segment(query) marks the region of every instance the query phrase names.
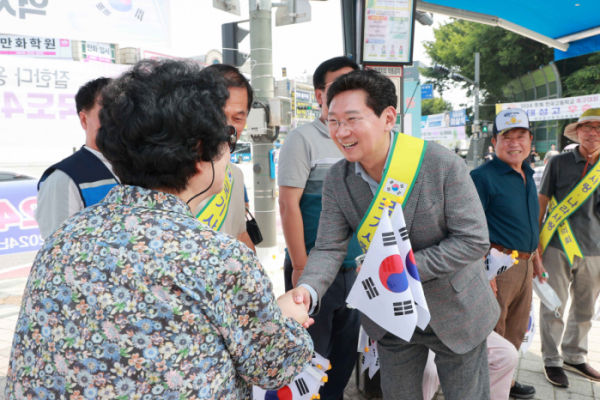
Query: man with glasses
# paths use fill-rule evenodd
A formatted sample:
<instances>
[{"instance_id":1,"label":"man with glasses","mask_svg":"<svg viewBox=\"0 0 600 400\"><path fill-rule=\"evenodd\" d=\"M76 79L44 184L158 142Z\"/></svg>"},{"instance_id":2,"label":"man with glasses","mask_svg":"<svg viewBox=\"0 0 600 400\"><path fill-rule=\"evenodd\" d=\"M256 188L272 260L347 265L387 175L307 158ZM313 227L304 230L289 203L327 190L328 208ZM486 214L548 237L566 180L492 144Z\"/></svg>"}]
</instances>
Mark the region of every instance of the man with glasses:
<instances>
[{"instance_id":1,"label":"man with glasses","mask_svg":"<svg viewBox=\"0 0 600 400\"><path fill-rule=\"evenodd\" d=\"M199 204L194 211L194 215L202 222L221 232L229 234L248 246L252 250L256 252L255 247L246 229L244 182L244 175L240 168L230 163L228 167L223 192ZM204 73L210 73L220 76L225 80L229 92L229 96L223 111L227 117L231 138L230 145L231 153L235 152L235 145L243 130L253 101L253 92L248 80L233 66L222 64L215 64L204 69Z\"/></svg>"},{"instance_id":2,"label":"man with glasses","mask_svg":"<svg viewBox=\"0 0 600 400\"><path fill-rule=\"evenodd\" d=\"M396 123L397 94L393 82L375 70L353 71L334 81L328 92L328 126L333 140L345 158L331 168L323 184L322 211L316 243L308 258L305 269L292 295L304 301L311 314L319 312L347 254L348 243L356 232L361 248L368 252L370 227L376 225L382 211L381 202L393 202L404 211L407 229L431 317L429 325L423 330L416 328L409 343L388 332L362 313L361 323L371 339L376 340L381 367L381 385L385 399L423 399L423 373L430 348L434 354L445 399L490 399L490 391L486 340L497 320L499 311L494 295L485 277L483 258L489 247L487 228L482 207L464 161L438 144L391 131ZM386 184L391 178L409 187L401 195L393 194Z\"/></svg>"},{"instance_id":3,"label":"man with glasses","mask_svg":"<svg viewBox=\"0 0 600 400\"><path fill-rule=\"evenodd\" d=\"M316 99L321 108L321 116L309 124L303 125L293 130L287 137L281 149L278 168L278 182L280 189L279 201L282 224L287 247L284 265L285 287L286 291L293 289L302 273L306 264L308 254L314 246L321 213L323 179L332 165L344 157L331 138L325 122L328 116L327 99L327 91L333 81L338 77L358 69L357 65L346 57L336 57L322 63L316 70L313 76ZM331 287L323 299L322 311L315 318L315 324L308 329L315 346L315 351L329 359L333 368L329 373L329 380L320 390L321 399L341 399L346 385L351 375L355 361L360 321L358 311L346 307L345 300L356 276L354 258L361 253L357 242L354 238L349 246L347 258L338 266L339 271Z\"/></svg>"},{"instance_id":4,"label":"man with glasses","mask_svg":"<svg viewBox=\"0 0 600 400\"><path fill-rule=\"evenodd\" d=\"M546 167L539 193L541 234L539 251L543 253L543 263L549 274L548 282L560 298L562 305L558 311L562 315L570 294L571 304L566 325L562 318L541 304L540 309L541 338L546 377L553 384L560 387L568 387L569 383L564 368L594 381L600 381L600 374L585 361L588 351L588 336L600 287L600 168L598 161L600 150L600 108L586 110L577 121L567 126L563 135L580 145L572 151L552 157ZM546 215L546 205L551 205ZM562 355L557 348L561 345Z\"/></svg>"}]
</instances>

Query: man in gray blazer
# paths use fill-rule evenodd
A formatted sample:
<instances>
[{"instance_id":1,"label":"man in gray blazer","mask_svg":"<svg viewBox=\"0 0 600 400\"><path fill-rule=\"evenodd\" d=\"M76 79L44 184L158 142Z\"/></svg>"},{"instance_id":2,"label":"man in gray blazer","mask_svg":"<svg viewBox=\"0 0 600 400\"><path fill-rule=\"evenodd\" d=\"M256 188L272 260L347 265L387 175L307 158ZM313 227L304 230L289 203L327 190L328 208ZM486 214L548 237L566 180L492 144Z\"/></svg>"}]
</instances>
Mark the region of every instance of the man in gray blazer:
<instances>
[{"instance_id":1,"label":"man in gray blazer","mask_svg":"<svg viewBox=\"0 0 600 400\"><path fill-rule=\"evenodd\" d=\"M429 142L415 183L404 208L406 223L431 317L430 323L425 330L417 328L409 343L386 331L363 314L362 323L368 335L377 341L381 366L382 388L385 399L422 399L422 379L429 348L437 354L435 359L445 399L489 399L490 394L486 340L498 320L499 310L496 300L484 274L483 258L489 248L488 229L479 198L463 160L437 144ZM316 244L309 256L305 269L293 294L296 301L303 301L313 315L319 311L320 301L337 274L346 255L348 242L367 211L381 180L391 146L396 115L397 96L394 84L378 72L367 70L353 72L333 82L328 93L329 118L328 125L332 138L346 158L331 168L324 182L321 219Z\"/></svg>"}]
</instances>

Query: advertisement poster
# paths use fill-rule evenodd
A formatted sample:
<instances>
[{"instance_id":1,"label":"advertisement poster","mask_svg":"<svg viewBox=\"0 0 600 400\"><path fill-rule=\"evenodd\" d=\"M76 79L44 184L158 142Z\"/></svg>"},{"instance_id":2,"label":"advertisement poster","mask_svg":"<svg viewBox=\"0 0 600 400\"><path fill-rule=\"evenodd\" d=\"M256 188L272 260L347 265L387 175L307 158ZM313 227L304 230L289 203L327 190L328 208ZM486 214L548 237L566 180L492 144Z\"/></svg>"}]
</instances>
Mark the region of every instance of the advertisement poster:
<instances>
[{"instance_id":1,"label":"advertisement poster","mask_svg":"<svg viewBox=\"0 0 600 400\"><path fill-rule=\"evenodd\" d=\"M37 202L37 180L32 179L12 182L5 182L1 183L0 200L0 256L15 253L35 251L39 249L43 243L37 223L34 218L34 212Z\"/></svg>"},{"instance_id":2,"label":"advertisement poster","mask_svg":"<svg viewBox=\"0 0 600 400\"><path fill-rule=\"evenodd\" d=\"M68 1L34 0L0 0L0 17L2 32L20 35L48 36L58 38L67 38L75 40L87 40L108 43L132 43L142 45L170 46L170 0L84 0Z\"/></svg>"},{"instance_id":3,"label":"advertisement poster","mask_svg":"<svg viewBox=\"0 0 600 400\"><path fill-rule=\"evenodd\" d=\"M461 110L451 111L443 113L426 116L421 116L421 138L425 140L436 142L451 150L456 148L463 149L468 149L468 139L466 135L466 108Z\"/></svg>"},{"instance_id":4,"label":"advertisement poster","mask_svg":"<svg viewBox=\"0 0 600 400\"><path fill-rule=\"evenodd\" d=\"M537 121L555 120L579 118L583 112L591 108L600 108L600 94L589 95L551 100L539 100L527 102L506 103L496 104L496 113L511 108L519 108L527 112L530 122Z\"/></svg>"},{"instance_id":5,"label":"advertisement poster","mask_svg":"<svg viewBox=\"0 0 600 400\"><path fill-rule=\"evenodd\" d=\"M71 40L67 39L50 38L35 36L20 36L0 34L0 55L10 55L22 57L50 58L61 59L73 59Z\"/></svg>"},{"instance_id":6,"label":"advertisement poster","mask_svg":"<svg viewBox=\"0 0 600 400\"><path fill-rule=\"evenodd\" d=\"M0 165L10 165L17 169L19 165L50 165L73 153L73 149L79 149L86 139L76 111L74 97L81 85L93 79L101 77L116 77L130 66L95 62L91 63L6 56L0 56L0 144Z\"/></svg>"},{"instance_id":7,"label":"advertisement poster","mask_svg":"<svg viewBox=\"0 0 600 400\"><path fill-rule=\"evenodd\" d=\"M366 0L363 39L363 63L386 64L412 64L412 42L414 18L413 17L415 0Z\"/></svg>"}]
</instances>

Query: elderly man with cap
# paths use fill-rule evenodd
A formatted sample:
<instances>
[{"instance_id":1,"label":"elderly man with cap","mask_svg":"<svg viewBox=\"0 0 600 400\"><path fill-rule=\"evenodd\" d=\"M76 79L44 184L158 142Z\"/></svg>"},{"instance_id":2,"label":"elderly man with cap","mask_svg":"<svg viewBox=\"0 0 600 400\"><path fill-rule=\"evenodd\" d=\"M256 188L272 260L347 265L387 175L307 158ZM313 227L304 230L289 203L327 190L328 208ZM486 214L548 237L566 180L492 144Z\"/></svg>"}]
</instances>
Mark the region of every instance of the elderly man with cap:
<instances>
[{"instance_id":1,"label":"elderly man with cap","mask_svg":"<svg viewBox=\"0 0 600 400\"><path fill-rule=\"evenodd\" d=\"M491 161L470 172L480 197L486 216L492 248L506 254L516 254L519 262L511 266L503 273L495 278L491 285L497 285L497 299L502 312L494 330L519 349L527 329L532 299L532 278L538 275L542 281L546 279L541 276L545 271L536 252L539 238L539 207L536 188L533 178L534 172L527 161L531 148L532 136L527 115L522 109L509 109L500 112L495 119L492 142L496 155ZM535 393L535 388L514 382L509 393L512 397L521 399L532 398Z\"/></svg>"},{"instance_id":2,"label":"elderly man with cap","mask_svg":"<svg viewBox=\"0 0 600 400\"><path fill-rule=\"evenodd\" d=\"M600 168L598 161L600 150L600 108L586 110L576 123L569 124L564 133L566 137L580 144L573 151L553 157L546 167L539 193L541 234L539 250L549 274L548 282L558 295L563 305L558 310L562 315L570 293L571 303L565 331L565 322L551 310L541 304L540 313L541 337L546 377L553 385L567 388L569 384L563 368L595 381L600 381L600 373L592 368L585 360L588 350L588 334L594 314L594 305L600 291ZM561 345L562 355L557 348ZM548 205L548 215L544 214Z\"/></svg>"}]
</instances>

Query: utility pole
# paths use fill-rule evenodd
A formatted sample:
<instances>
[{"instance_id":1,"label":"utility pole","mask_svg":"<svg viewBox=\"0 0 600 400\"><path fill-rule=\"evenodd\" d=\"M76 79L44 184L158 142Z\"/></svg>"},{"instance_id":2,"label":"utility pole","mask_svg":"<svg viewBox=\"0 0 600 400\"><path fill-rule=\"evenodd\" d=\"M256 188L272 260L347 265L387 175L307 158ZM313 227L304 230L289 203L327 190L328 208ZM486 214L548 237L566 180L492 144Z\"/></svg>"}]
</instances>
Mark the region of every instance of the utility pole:
<instances>
[{"instance_id":1,"label":"utility pole","mask_svg":"<svg viewBox=\"0 0 600 400\"><path fill-rule=\"evenodd\" d=\"M268 99L274 97L274 83L272 59L272 0L250 0L249 14L250 30L251 83L254 91L254 101L268 105ZM277 246L275 180L270 177L270 151L274 149L275 128L267 126L267 133L263 135L253 135L253 169L255 208L255 216L264 240L257 247L269 248Z\"/></svg>"},{"instance_id":2,"label":"utility pole","mask_svg":"<svg viewBox=\"0 0 600 400\"><path fill-rule=\"evenodd\" d=\"M479 164L479 159L480 155L479 150L479 142L481 131L479 116L479 97L480 75L480 54L478 51L475 55L475 71L474 94L475 99L474 104L474 113L473 132L475 143L474 149L475 149L473 160L474 168L477 168Z\"/></svg>"},{"instance_id":3,"label":"utility pole","mask_svg":"<svg viewBox=\"0 0 600 400\"><path fill-rule=\"evenodd\" d=\"M474 96L474 119L472 127L473 155L473 167L477 168L479 164L480 153L479 148L479 141L481 134L481 129L479 117L479 99L480 77L480 53L475 53L475 80L472 80L452 71L447 67L435 63L433 69L435 72L447 75L451 79L455 81L461 82L465 81L471 84L474 88L473 92Z\"/></svg>"}]
</instances>

